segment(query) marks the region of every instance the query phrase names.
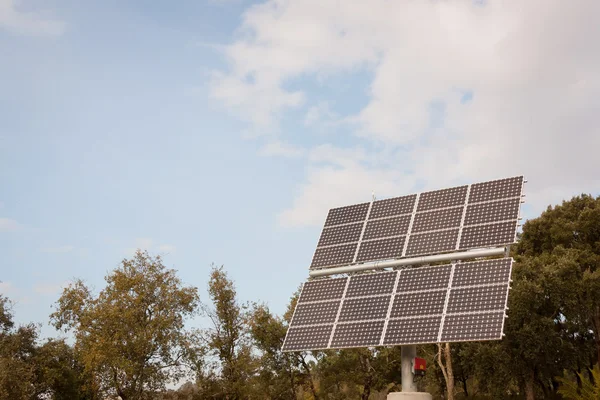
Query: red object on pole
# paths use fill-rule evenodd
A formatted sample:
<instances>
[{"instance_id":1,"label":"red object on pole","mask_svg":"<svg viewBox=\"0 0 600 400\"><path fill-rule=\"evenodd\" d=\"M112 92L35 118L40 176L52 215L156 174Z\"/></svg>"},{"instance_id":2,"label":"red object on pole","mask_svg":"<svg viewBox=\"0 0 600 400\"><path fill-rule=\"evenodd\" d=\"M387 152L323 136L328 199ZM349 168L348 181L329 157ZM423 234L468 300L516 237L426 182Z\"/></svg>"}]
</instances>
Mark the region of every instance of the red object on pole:
<instances>
[{"instance_id":1,"label":"red object on pole","mask_svg":"<svg viewBox=\"0 0 600 400\"><path fill-rule=\"evenodd\" d=\"M416 375L425 375L426 371L426 360L422 358L416 357L415 357L413 361L413 373Z\"/></svg>"}]
</instances>

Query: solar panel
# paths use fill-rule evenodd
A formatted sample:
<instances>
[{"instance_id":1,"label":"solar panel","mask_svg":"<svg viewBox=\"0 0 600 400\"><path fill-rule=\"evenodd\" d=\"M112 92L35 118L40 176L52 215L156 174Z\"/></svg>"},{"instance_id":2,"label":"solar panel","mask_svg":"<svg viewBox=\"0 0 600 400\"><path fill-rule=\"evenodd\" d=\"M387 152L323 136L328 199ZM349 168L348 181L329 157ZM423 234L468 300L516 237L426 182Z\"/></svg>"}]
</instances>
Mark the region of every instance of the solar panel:
<instances>
[{"instance_id":1,"label":"solar panel","mask_svg":"<svg viewBox=\"0 0 600 400\"><path fill-rule=\"evenodd\" d=\"M458 227L460 226L464 207L456 207L426 212L417 213L412 226L411 233L415 233L429 231Z\"/></svg>"},{"instance_id":2,"label":"solar panel","mask_svg":"<svg viewBox=\"0 0 600 400\"><path fill-rule=\"evenodd\" d=\"M463 314L446 316L441 337L441 342L449 342L502 339L502 333L503 321L505 317L504 311L493 312L474 314Z\"/></svg>"},{"instance_id":3,"label":"solar panel","mask_svg":"<svg viewBox=\"0 0 600 400\"><path fill-rule=\"evenodd\" d=\"M398 258L402 255L405 240L405 236L392 238L368 241L363 242L359 250L356 260L357 262L375 260Z\"/></svg>"},{"instance_id":4,"label":"solar panel","mask_svg":"<svg viewBox=\"0 0 600 400\"><path fill-rule=\"evenodd\" d=\"M411 216L409 215L367 221L366 228L362 239L367 240L377 238L393 236L406 235L408 232Z\"/></svg>"},{"instance_id":5,"label":"solar panel","mask_svg":"<svg viewBox=\"0 0 600 400\"><path fill-rule=\"evenodd\" d=\"M333 325L312 326L304 327L290 327L287 332L283 347L284 352L285 351L314 350L327 348L332 331Z\"/></svg>"},{"instance_id":6,"label":"solar panel","mask_svg":"<svg viewBox=\"0 0 600 400\"><path fill-rule=\"evenodd\" d=\"M321 236L318 243L318 246L326 246L345 243L358 242L363 228L363 222L359 223L354 223L346 225L330 227L325 227L322 232Z\"/></svg>"},{"instance_id":7,"label":"solar panel","mask_svg":"<svg viewBox=\"0 0 600 400\"><path fill-rule=\"evenodd\" d=\"M456 245L459 233L459 228L441 231L436 231L411 235L409 238L408 244L405 255L408 256L414 256L439 253L456 249Z\"/></svg>"},{"instance_id":8,"label":"solar panel","mask_svg":"<svg viewBox=\"0 0 600 400\"><path fill-rule=\"evenodd\" d=\"M385 321L381 320L379 321L357 322L356 323L338 324L335 329L332 342L330 348L366 347L375 346L379 345L383 330Z\"/></svg>"},{"instance_id":9,"label":"solar panel","mask_svg":"<svg viewBox=\"0 0 600 400\"><path fill-rule=\"evenodd\" d=\"M337 246L325 247L317 248L313 257L311 268L327 266L347 265L353 262L354 257L358 243L353 243Z\"/></svg>"},{"instance_id":10,"label":"solar panel","mask_svg":"<svg viewBox=\"0 0 600 400\"><path fill-rule=\"evenodd\" d=\"M471 262L458 264L455 266L452 287L484 285L495 284L508 282L510 278L512 261L510 258L504 258L492 260Z\"/></svg>"},{"instance_id":11,"label":"solar panel","mask_svg":"<svg viewBox=\"0 0 600 400\"><path fill-rule=\"evenodd\" d=\"M349 321L356 321L378 319L385 319L388 309L391 295L384 295L382 296L347 299L344 300L338 320L342 322Z\"/></svg>"},{"instance_id":12,"label":"solar panel","mask_svg":"<svg viewBox=\"0 0 600 400\"><path fill-rule=\"evenodd\" d=\"M383 341L383 345L421 344L437 342L442 316L434 316L406 319L390 319L387 325Z\"/></svg>"},{"instance_id":13,"label":"solar panel","mask_svg":"<svg viewBox=\"0 0 600 400\"><path fill-rule=\"evenodd\" d=\"M333 209L329 211L325 224L326 228L328 226L344 224L354 222L362 221L366 218L369 207L369 203L363 203L361 204L351 205Z\"/></svg>"},{"instance_id":14,"label":"solar panel","mask_svg":"<svg viewBox=\"0 0 600 400\"><path fill-rule=\"evenodd\" d=\"M524 179L521 176L439 190L331 209L328 214L310 268L326 268L380 260L429 255L462 250L507 245L515 242Z\"/></svg>"},{"instance_id":15,"label":"solar panel","mask_svg":"<svg viewBox=\"0 0 600 400\"><path fill-rule=\"evenodd\" d=\"M311 281L304 283L301 292L298 303L328 300L337 299L341 299L347 282L349 278L343 277L345 278L325 279Z\"/></svg>"},{"instance_id":16,"label":"solar panel","mask_svg":"<svg viewBox=\"0 0 600 400\"><path fill-rule=\"evenodd\" d=\"M494 200L503 198L520 197L522 191L523 177L519 175L519 177L508 178L486 182L473 184L471 187L469 198L469 203L473 203Z\"/></svg>"},{"instance_id":17,"label":"solar panel","mask_svg":"<svg viewBox=\"0 0 600 400\"><path fill-rule=\"evenodd\" d=\"M503 309L505 305L506 295L508 291L508 285L503 285L459 288L451 290L446 313L460 313L480 311L486 311Z\"/></svg>"},{"instance_id":18,"label":"solar panel","mask_svg":"<svg viewBox=\"0 0 600 400\"><path fill-rule=\"evenodd\" d=\"M311 325L327 323L334 323L336 318L337 312L339 308L340 300L336 300L332 301L311 303L302 303L298 304L295 310L292 321L292 325Z\"/></svg>"},{"instance_id":19,"label":"solar panel","mask_svg":"<svg viewBox=\"0 0 600 400\"><path fill-rule=\"evenodd\" d=\"M392 294L398 272L394 271L392 272L386 272L357 275L351 276L346 293L345 297L348 298L373 295L386 294Z\"/></svg>"},{"instance_id":20,"label":"solar panel","mask_svg":"<svg viewBox=\"0 0 600 400\"><path fill-rule=\"evenodd\" d=\"M371 212L370 217L374 219L396 215L407 214L412 213L416 198L416 194L406 196L391 198L390 199L374 201Z\"/></svg>"},{"instance_id":21,"label":"solar panel","mask_svg":"<svg viewBox=\"0 0 600 400\"><path fill-rule=\"evenodd\" d=\"M441 315L443 312L445 300L446 300L447 290L443 288L443 290L398 294L395 296L390 316L390 318L400 318L416 316L431 315L437 314Z\"/></svg>"},{"instance_id":22,"label":"solar panel","mask_svg":"<svg viewBox=\"0 0 600 400\"><path fill-rule=\"evenodd\" d=\"M283 351L314 350L318 349L430 343L454 341L501 339L512 265L512 258L466 262L363 274L340 278L311 281L304 284L284 344Z\"/></svg>"},{"instance_id":23,"label":"solar panel","mask_svg":"<svg viewBox=\"0 0 600 400\"><path fill-rule=\"evenodd\" d=\"M507 221L509 222L494 223L492 224L471 226L463 228L459 249L466 249L491 246L502 244L509 244L515 242L516 228L516 221Z\"/></svg>"},{"instance_id":24,"label":"solar panel","mask_svg":"<svg viewBox=\"0 0 600 400\"><path fill-rule=\"evenodd\" d=\"M453 188L445 189L422 193L419 198L417 211L423 211L441 208L464 205L465 203L468 187L467 185Z\"/></svg>"},{"instance_id":25,"label":"solar panel","mask_svg":"<svg viewBox=\"0 0 600 400\"><path fill-rule=\"evenodd\" d=\"M498 221L515 220L519 217L519 208L521 201L520 197L516 198L483 203L468 204L464 224L465 225L473 225Z\"/></svg>"},{"instance_id":26,"label":"solar panel","mask_svg":"<svg viewBox=\"0 0 600 400\"><path fill-rule=\"evenodd\" d=\"M397 292L409 292L440 289L448 287L452 266L450 265L440 265L442 266L424 267L406 269L402 270L396 291Z\"/></svg>"}]
</instances>

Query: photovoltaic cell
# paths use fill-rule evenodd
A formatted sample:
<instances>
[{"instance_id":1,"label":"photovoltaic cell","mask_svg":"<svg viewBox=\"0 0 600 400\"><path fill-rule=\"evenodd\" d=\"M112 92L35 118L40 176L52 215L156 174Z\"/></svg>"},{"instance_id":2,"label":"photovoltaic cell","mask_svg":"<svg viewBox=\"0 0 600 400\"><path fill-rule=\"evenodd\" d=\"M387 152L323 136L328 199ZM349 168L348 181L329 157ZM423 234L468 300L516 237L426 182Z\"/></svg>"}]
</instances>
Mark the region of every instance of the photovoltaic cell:
<instances>
[{"instance_id":1,"label":"photovoltaic cell","mask_svg":"<svg viewBox=\"0 0 600 400\"><path fill-rule=\"evenodd\" d=\"M497 221L516 220L519 215L519 210L521 199L517 198L468 205L465 217L464 225L471 225L494 222Z\"/></svg>"},{"instance_id":2,"label":"photovoltaic cell","mask_svg":"<svg viewBox=\"0 0 600 400\"><path fill-rule=\"evenodd\" d=\"M456 227L457 228L460 226L464 207L455 207L446 209L417 213L414 220L411 231L413 233L437 230Z\"/></svg>"},{"instance_id":3,"label":"photovoltaic cell","mask_svg":"<svg viewBox=\"0 0 600 400\"><path fill-rule=\"evenodd\" d=\"M356 262L366 261L396 258L401 257L406 236L361 242Z\"/></svg>"},{"instance_id":4,"label":"photovoltaic cell","mask_svg":"<svg viewBox=\"0 0 600 400\"><path fill-rule=\"evenodd\" d=\"M365 221L369 207L369 203L362 203L360 204L353 205L332 209L329 212L324 226L329 226L342 224L361 221Z\"/></svg>"},{"instance_id":5,"label":"photovoltaic cell","mask_svg":"<svg viewBox=\"0 0 600 400\"><path fill-rule=\"evenodd\" d=\"M398 197L382 200L374 201L369 218L373 219L378 218L412 213L417 194L407 195L409 196Z\"/></svg>"},{"instance_id":6,"label":"photovoltaic cell","mask_svg":"<svg viewBox=\"0 0 600 400\"><path fill-rule=\"evenodd\" d=\"M318 246L324 246L354 242L358 242L364 223L362 222L346 225L326 227L322 231Z\"/></svg>"},{"instance_id":7,"label":"photovoltaic cell","mask_svg":"<svg viewBox=\"0 0 600 400\"><path fill-rule=\"evenodd\" d=\"M388 345L414 344L431 343L437 342L442 316L440 316L406 319L390 319L387 326L383 344Z\"/></svg>"},{"instance_id":8,"label":"photovoltaic cell","mask_svg":"<svg viewBox=\"0 0 600 400\"><path fill-rule=\"evenodd\" d=\"M331 345L331 348L362 347L378 346L382 335L385 320L381 320L379 321L375 321L339 324L336 326Z\"/></svg>"},{"instance_id":9,"label":"photovoltaic cell","mask_svg":"<svg viewBox=\"0 0 600 400\"><path fill-rule=\"evenodd\" d=\"M512 259L510 258L497 259L482 261L468 262L456 264L454 272L452 286L454 287L495 284L509 282L511 273Z\"/></svg>"},{"instance_id":10,"label":"photovoltaic cell","mask_svg":"<svg viewBox=\"0 0 600 400\"><path fill-rule=\"evenodd\" d=\"M348 278L344 277L342 278L314 280L304 283L298 303L317 301L337 299L341 299L347 282Z\"/></svg>"},{"instance_id":11,"label":"photovoltaic cell","mask_svg":"<svg viewBox=\"0 0 600 400\"><path fill-rule=\"evenodd\" d=\"M358 243L341 245L329 247L317 248L313 257L311 268L328 266L345 265L349 264L353 262L354 256Z\"/></svg>"},{"instance_id":12,"label":"photovoltaic cell","mask_svg":"<svg viewBox=\"0 0 600 400\"><path fill-rule=\"evenodd\" d=\"M476 314L446 315L441 338L441 342L485 340L502 339L502 325L504 317L504 311Z\"/></svg>"},{"instance_id":13,"label":"photovoltaic cell","mask_svg":"<svg viewBox=\"0 0 600 400\"><path fill-rule=\"evenodd\" d=\"M471 185L469 199L469 203L479 202L512 197L519 197L521 194L523 182L523 176L503 179L479 183Z\"/></svg>"},{"instance_id":14,"label":"photovoltaic cell","mask_svg":"<svg viewBox=\"0 0 600 400\"><path fill-rule=\"evenodd\" d=\"M335 300L333 301L310 303L299 303L295 310L292 321L292 325L310 325L328 323L334 323L340 303L340 300Z\"/></svg>"},{"instance_id":15,"label":"photovoltaic cell","mask_svg":"<svg viewBox=\"0 0 600 400\"><path fill-rule=\"evenodd\" d=\"M516 221L505 222L483 225L478 225L466 227L463 227L459 249L466 249L514 243L516 231Z\"/></svg>"},{"instance_id":16,"label":"photovoltaic cell","mask_svg":"<svg viewBox=\"0 0 600 400\"><path fill-rule=\"evenodd\" d=\"M496 285L494 286L485 286L460 288L451 290L447 309L447 313L464 313L480 311L503 310L506 303L506 297L508 289L507 285Z\"/></svg>"},{"instance_id":17,"label":"photovoltaic cell","mask_svg":"<svg viewBox=\"0 0 600 400\"><path fill-rule=\"evenodd\" d=\"M448 287L451 270L451 265L440 265L442 266L424 267L412 268L402 270L396 291L396 293L440 289L444 289Z\"/></svg>"},{"instance_id":18,"label":"photovoltaic cell","mask_svg":"<svg viewBox=\"0 0 600 400\"><path fill-rule=\"evenodd\" d=\"M447 230L423 233L410 235L408 245L405 256L413 256L429 254L434 254L447 251L454 250L457 244L459 228Z\"/></svg>"},{"instance_id":19,"label":"photovoltaic cell","mask_svg":"<svg viewBox=\"0 0 600 400\"><path fill-rule=\"evenodd\" d=\"M282 350L285 351L313 350L327 348L333 325L324 325L320 326L298 327L289 327Z\"/></svg>"},{"instance_id":20,"label":"photovoltaic cell","mask_svg":"<svg viewBox=\"0 0 600 400\"><path fill-rule=\"evenodd\" d=\"M368 220L362 240L366 240L391 236L406 235L409 227L411 216L409 215L400 216L376 220Z\"/></svg>"},{"instance_id":21,"label":"photovoltaic cell","mask_svg":"<svg viewBox=\"0 0 600 400\"><path fill-rule=\"evenodd\" d=\"M418 201L417 212L441 208L464 205L465 203L468 186L464 186L427 192L421 194Z\"/></svg>"},{"instance_id":22,"label":"photovoltaic cell","mask_svg":"<svg viewBox=\"0 0 600 400\"><path fill-rule=\"evenodd\" d=\"M346 298L383 294L392 294L393 289L398 271L394 271L392 272L386 272L357 275L351 276L346 293Z\"/></svg>"},{"instance_id":23,"label":"photovoltaic cell","mask_svg":"<svg viewBox=\"0 0 600 400\"><path fill-rule=\"evenodd\" d=\"M383 296L359 298L347 299L344 300L338 320L342 322L347 321L356 321L378 319L383 319L386 317L391 295L383 295Z\"/></svg>"},{"instance_id":24,"label":"photovoltaic cell","mask_svg":"<svg viewBox=\"0 0 600 400\"><path fill-rule=\"evenodd\" d=\"M432 315L437 314L441 315L443 312L447 291L446 289L434 291L406 293L397 294L394 299L392 308L390 318L400 318L418 316Z\"/></svg>"}]
</instances>

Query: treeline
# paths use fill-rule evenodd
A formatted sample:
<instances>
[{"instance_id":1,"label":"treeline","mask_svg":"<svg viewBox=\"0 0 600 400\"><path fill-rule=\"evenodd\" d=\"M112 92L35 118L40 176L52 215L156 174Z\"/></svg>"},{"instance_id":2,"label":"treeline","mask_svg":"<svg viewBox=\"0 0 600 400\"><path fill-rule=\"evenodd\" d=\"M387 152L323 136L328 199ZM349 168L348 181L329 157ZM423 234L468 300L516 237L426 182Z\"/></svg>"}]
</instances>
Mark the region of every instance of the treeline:
<instances>
[{"instance_id":1,"label":"treeline","mask_svg":"<svg viewBox=\"0 0 600 400\"><path fill-rule=\"evenodd\" d=\"M310 352L282 353L281 348L297 297L293 293L285 315L275 315L262 303L240 303L234 284L222 267L212 267L208 286L209 302L200 302L196 287L184 285L174 271L165 267L161 258L139 250L132 259L126 260L106 277L106 286L97 294L79 280L64 290L49 321L56 327L72 334L73 346L60 339L39 340L36 325L15 326L9 299L0 296L0 400L59 399L87 400L104 399L140 400L249 399L384 399L389 391L400 391L400 347ZM438 399L517 399L600 399L600 393L600 259L600 198L583 195L546 210L541 216L526 223L518 244L511 249L515 260L504 339L500 341L418 346L418 354L428 360L428 372L417 384ZM185 321L199 314L205 317L207 329L185 329ZM167 388L187 381L175 391Z\"/></svg>"}]
</instances>

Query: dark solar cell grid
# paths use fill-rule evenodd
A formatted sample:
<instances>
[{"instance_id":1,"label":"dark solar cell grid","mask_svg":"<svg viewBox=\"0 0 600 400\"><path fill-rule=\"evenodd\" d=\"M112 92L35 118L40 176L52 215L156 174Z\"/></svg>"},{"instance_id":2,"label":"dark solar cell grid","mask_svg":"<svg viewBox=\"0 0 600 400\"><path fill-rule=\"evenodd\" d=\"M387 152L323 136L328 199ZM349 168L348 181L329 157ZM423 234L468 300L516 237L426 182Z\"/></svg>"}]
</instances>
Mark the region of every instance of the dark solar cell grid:
<instances>
[{"instance_id":1,"label":"dark solar cell grid","mask_svg":"<svg viewBox=\"0 0 600 400\"><path fill-rule=\"evenodd\" d=\"M343 243L358 242L364 223L365 222L360 222L351 224L331 227L325 227L322 232L317 246L325 246L339 244Z\"/></svg>"},{"instance_id":2,"label":"dark solar cell grid","mask_svg":"<svg viewBox=\"0 0 600 400\"><path fill-rule=\"evenodd\" d=\"M398 215L412 213L416 197L416 193L408 196L398 197L382 200L374 201L372 207L369 217L371 219L391 216L394 215Z\"/></svg>"},{"instance_id":3,"label":"dark solar cell grid","mask_svg":"<svg viewBox=\"0 0 600 400\"><path fill-rule=\"evenodd\" d=\"M400 237L374 240L361 242L358 254L356 261L359 262L385 259L398 258L402 256L402 251L404 246L405 236Z\"/></svg>"},{"instance_id":4,"label":"dark solar cell grid","mask_svg":"<svg viewBox=\"0 0 600 400\"><path fill-rule=\"evenodd\" d=\"M330 348L361 347L378 346L381 338L385 321L381 320L382 321L374 321L353 323L341 324L337 324L334 333L332 342Z\"/></svg>"},{"instance_id":5,"label":"dark solar cell grid","mask_svg":"<svg viewBox=\"0 0 600 400\"><path fill-rule=\"evenodd\" d=\"M382 319L386 318L387 312L389 306L391 295L386 295L382 296L362 298L345 299L342 304L342 308L337 322L352 321L356 321L376 319Z\"/></svg>"},{"instance_id":6,"label":"dark solar cell grid","mask_svg":"<svg viewBox=\"0 0 600 400\"><path fill-rule=\"evenodd\" d=\"M450 292L450 296L447 309L447 313L462 313L482 311L504 310L506 303L508 285L499 285L495 286L486 286L452 289Z\"/></svg>"},{"instance_id":7,"label":"dark solar cell grid","mask_svg":"<svg viewBox=\"0 0 600 400\"><path fill-rule=\"evenodd\" d=\"M347 298L372 295L385 294L392 294L393 289L398 272L396 271L391 272L372 273L352 276L351 275L345 297Z\"/></svg>"},{"instance_id":8,"label":"dark solar cell grid","mask_svg":"<svg viewBox=\"0 0 600 400\"><path fill-rule=\"evenodd\" d=\"M357 243L321 248L317 248L313 257L311 268L331 266L344 265L349 264L353 262L354 257L358 243Z\"/></svg>"},{"instance_id":9,"label":"dark solar cell grid","mask_svg":"<svg viewBox=\"0 0 600 400\"><path fill-rule=\"evenodd\" d=\"M435 316L433 317L416 318L406 319L389 319L383 344L386 345L414 344L433 343L437 342L442 316Z\"/></svg>"},{"instance_id":10,"label":"dark solar cell grid","mask_svg":"<svg viewBox=\"0 0 600 400\"><path fill-rule=\"evenodd\" d=\"M395 297L390 316L390 318L398 318L442 314L446 297L447 290L437 290L439 291L421 292L402 294L397 294Z\"/></svg>"},{"instance_id":11,"label":"dark solar cell grid","mask_svg":"<svg viewBox=\"0 0 600 400\"><path fill-rule=\"evenodd\" d=\"M422 193L419 197L417 208L417 212L441 208L464 205L465 203L468 185L440 190Z\"/></svg>"},{"instance_id":12,"label":"dark solar cell grid","mask_svg":"<svg viewBox=\"0 0 600 400\"><path fill-rule=\"evenodd\" d=\"M362 240L366 240L384 237L403 235L407 234L410 222L411 215L403 215L405 216L394 217L376 220L368 220Z\"/></svg>"},{"instance_id":13,"label":"dark solar cell grid","mask_svg":"<svg viewBox=\"0 0 600 400\"><path fill-rule=\"evenodd\" d=\"M396 291L397 293L404 292L418 291L438 289L443 289L448 287L451 270L451 265L442 265L439 266L411 268L402 270L400 276Z\"/></svg>"},{"instance_id":14,"label":"dark solar cell grid","mask_svg":"<svg viewBox=\"0 0 600 400\"><path fill-rule=\"evenodd\" d=\"M334 300L334 301L311 303L299 303L295 310L291 324L292 326L320 324L327 323L334 323L341 300Z\"/></svg>"},{"instance_id":15,"label":"dark solar cell grid","mask_svg":"<svg viewBox=\"0 0 600 400\"><path fill-rule=\"evenodd\" d=\"M341 299L345 288L346 283L348 278L344 277L343 278L327 279L323 279L311 281L304 283L298 303L326 300Z\"/></svg>"},{"instance_id":16,"label":"dark solar cell grid","mask_svg":"<svg viewBox=\"0 0 600 400\"><path fill-rule=\"evenodd\" d=\"M453 277L452 287L493 284L496 283L504 283L509 282L510 278L512 262L512 258L504 258L500 259L461 263L456 264Z\"/></svg>"},{"instance_id":17,"label":"dark solar cell grid","mask_svg":"<svg viewBox=\"0 0 600 400\"><path fill-rule=\"evenodd\" d=\"M290 351L311 350L327 348L333 325L322 325L324 326L301 327L290 327L288 330L282 351Z\"/></svg>"},{"instance_id":18,"label":"dark solar cell grid","mask_svg":"<svg viewBox=\"0 0 600 400\"><path fill-rule=\"evenodd\" d=\"M457 228L460 226L464 207L460 206L452 208L418 213L415 216L411 230L411 234L419 232L430 231L455 227Z\"/></svg>"},{"instance_id":19,"label":"dark solar cell grid","mask_svg":"<svg viewBox=\"0 0 600 400\"><path fill-rule=\"evenodd\" d=\"M338 208L330 209L324 226L328 226L355 222L362 221L366 219L367 214L370 203L362 203L360 204L352 205Z\"/></svg>"},{"instance_id":20,"label":"dark solar cell grid","mask_svg":"<svg viewBox=\"0 0 600 400\"><path fill-rule=\"evenodd\" d=\"M414 256L419 255L434 254L455 249L458 238L458 228L442 231L429 232L427 233L413 234L409 236L409 240L405 256Z\"/></svg>"},{"instance_id":21,"label":"dark solar cell grid","mask_svg":"<svg viewBox=\"0 0 600 400\"><path fill-rule=\"evenodd\" d=\"M504 311L500 312L494 312L477 314L447 315L445 318L441 339L442 342L485 340L502 339L502 325L504 317Z\"/></svg>"},{"instance_id":22,"label":"dark solar cell grid","mask_svg":"<svg viewBox=\"0 0 600 400\"><path fill-rule=\"evenodd\" d=\"M507 222L497 223L485 225L478 225L466 227L463 227L459 249L465 249L510 244L515 242L516 226L516 221L509 221Z\"/></svg>"},{"instance_id":23,"label":"dark solar cell grid","mask_svg":"<svg viewBox=\"0 0 600 400\"><path fill-rule=\"evenodd\" d=\"M520 202L521 202L520 198L514 198L490 202L474 204L468 204L467 211L465 217L464 225L471 225L509 220L518 218Z\"/></svg>"},{"instance_id":24,"label":"dark solar cell grid","mask_svg":"<svg viewBox=\"0 0 600 400\"><path fill-rule=\"evenodd\" d=\"M521 195L523 180L523 176L503 179L474 184L471 186L469 198L469 203L472 203L512 197L516 197Z\"/></svg>"}]
</instances>

